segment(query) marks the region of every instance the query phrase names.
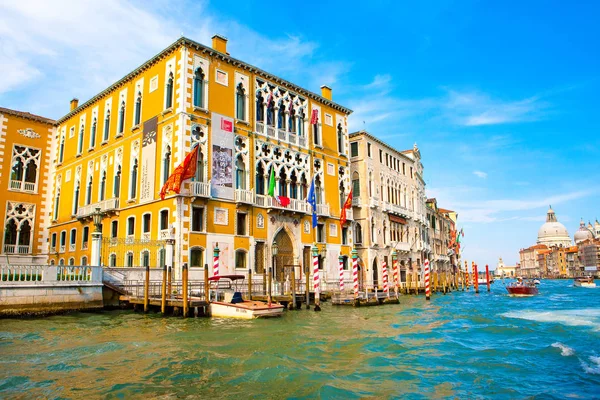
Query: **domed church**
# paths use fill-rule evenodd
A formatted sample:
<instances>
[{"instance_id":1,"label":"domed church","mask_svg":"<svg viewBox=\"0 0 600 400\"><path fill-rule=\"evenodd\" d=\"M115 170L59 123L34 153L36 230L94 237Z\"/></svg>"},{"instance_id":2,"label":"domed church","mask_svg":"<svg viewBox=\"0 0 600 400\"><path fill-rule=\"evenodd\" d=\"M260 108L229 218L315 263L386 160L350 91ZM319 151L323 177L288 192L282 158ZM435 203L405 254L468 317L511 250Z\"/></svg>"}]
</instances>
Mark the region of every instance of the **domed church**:
<instances>
[{"instance_id":1,"label":"domed church","mask_svg":"<svg viewBox=\"0 0 600 400\"><path fill-rule=\"evenodd\" d=\"M586 228L585 222L581 218L579 230L576 232L574 236L575 244L579 245L578 244L586 240L595 238L594 237L594 235L592 231L587 227Z\"/></svg>"},{"instance_id":2,"label":"domed church","mask_svg":"<svg viewBox=\"0 0 600 400\"><path fill-rule=\"evenodd\" d=\"M538 236L537 243L545 245L549 247L556 246L568 247L573 244L566 228L562 223L558 222L554 210L550 207L547 213L546 223L541 226L538 232Z\"/></svg>"}]
</instances>

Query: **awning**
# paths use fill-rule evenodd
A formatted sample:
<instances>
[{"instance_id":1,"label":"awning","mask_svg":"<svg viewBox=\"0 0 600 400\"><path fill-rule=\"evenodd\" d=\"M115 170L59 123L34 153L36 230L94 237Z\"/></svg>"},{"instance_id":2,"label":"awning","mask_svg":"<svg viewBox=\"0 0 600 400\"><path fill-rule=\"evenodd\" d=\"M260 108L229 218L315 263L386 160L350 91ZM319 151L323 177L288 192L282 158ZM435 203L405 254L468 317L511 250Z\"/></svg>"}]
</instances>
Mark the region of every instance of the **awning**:
<instances>
[{"instance_id":1,"label":"awning","mask_svg":"<svg viewBox=\"0 0 600 400\"><path fill-rule=\"evenodd\" d=\"M406 219L392 214L389 214L389 218L391 222L393 222L403 224L407 224L407 223Z\"/></svg>"}]
</instances>

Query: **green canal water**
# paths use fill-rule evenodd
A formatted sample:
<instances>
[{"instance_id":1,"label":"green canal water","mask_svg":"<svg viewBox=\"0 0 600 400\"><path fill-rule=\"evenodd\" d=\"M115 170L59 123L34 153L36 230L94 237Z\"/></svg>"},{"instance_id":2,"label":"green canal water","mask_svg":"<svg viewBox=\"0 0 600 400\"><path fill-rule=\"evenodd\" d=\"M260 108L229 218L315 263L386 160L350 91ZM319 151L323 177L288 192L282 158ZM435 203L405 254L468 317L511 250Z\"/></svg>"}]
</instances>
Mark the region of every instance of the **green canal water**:
<instances>
[{"instance_id":1,"label":"green canal water","mask_svg":"<svg viewBox=\"0 0 600 400\"><path fill-rule=\"evenodd\" d=\"M436 296L428 303L423 297L403 296L400 304L358 309L324 305L320 313L307 310L287 312L282 319L246 321L233 320L164 318L157 314L145 315L128 311L71 314L40 319L0 319L0 399L21 398L238 398L415 398L600 398L600 289L573 288L570 281L542 281L540 296L532 298L509 298L500 282L496 282L491 293L458 292Z\"/></svg>"}]
</instances>

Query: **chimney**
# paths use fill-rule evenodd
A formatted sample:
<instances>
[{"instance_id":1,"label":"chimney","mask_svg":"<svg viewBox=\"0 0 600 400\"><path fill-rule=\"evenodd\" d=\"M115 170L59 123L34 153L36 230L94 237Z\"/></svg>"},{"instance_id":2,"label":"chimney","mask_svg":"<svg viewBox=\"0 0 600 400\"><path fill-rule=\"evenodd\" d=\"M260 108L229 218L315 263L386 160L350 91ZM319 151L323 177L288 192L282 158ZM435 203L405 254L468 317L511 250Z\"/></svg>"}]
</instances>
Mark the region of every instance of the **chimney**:
<instances>
[{"instance_id":1,"label":"chimney","mask_svg":"<svg viewBox=\"0 0 600 400\"><path fill-rule=\"evenodd\" d=\"M78 107L78 101L80 101L76 98L73 98L70 102L70 111L72 111Z\"/></svg>"},{"instance_id":2,"label":"chimney","mask_svg":"<svg viewBox=\"0 0 600 400\"><path fill-rule=\"evenodd\" d=\"M212 37L212 47L213 49L222 53L228 54L227 51L227 43L228 39L223 36L216 34Z\"/></svg>"},{"instance_id":3,"label":"chimney","mask_svg":"<svg viewBox=\"0 0 600 400\"><path fill-rule=\"evenodd\" d=\"M321 86L321 96L328 100L332 101L332 89L329 87L325 85Z\"/></svg>"}]
</instances>

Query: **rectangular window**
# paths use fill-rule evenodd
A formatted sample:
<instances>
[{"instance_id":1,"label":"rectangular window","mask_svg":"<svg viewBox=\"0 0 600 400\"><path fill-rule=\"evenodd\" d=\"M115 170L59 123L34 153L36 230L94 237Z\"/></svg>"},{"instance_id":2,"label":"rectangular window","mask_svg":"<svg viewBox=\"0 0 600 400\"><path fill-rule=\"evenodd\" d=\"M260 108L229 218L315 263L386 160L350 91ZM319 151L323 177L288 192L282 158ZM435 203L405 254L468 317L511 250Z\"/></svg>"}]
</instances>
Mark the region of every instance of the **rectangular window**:
<instances>
[{"instance_id":1,"label":"rectangular window","mask_svg":"<svg viewBox=\"0 0 600 400\"><path fill-rule=\"evenodd\" d=\"M70 245L74 246L76 243L76 229L72 229L70 232Z\"/></svg>"},{"instance_id":2,"label":"rectangular window","mask_svg":"<svg viewBox=\"0 0 600 400\"><path fill-rule=\"evenodd\" d=\"M160 211L160 230L164 230L168 229L168 210L164 210Z\"/></svg>"},{"instance_id":3,"label":"rectangular window","mask_svg":"<svg viewBox=\"0 0 600 400\"><path fill-rule=\"evenodd\" d=\"M66 231L61 231L60 242L60 246L62 247L66 246Z\"/></svg>"},{"instance_id":4,"label":"rectangular window","mask_svg":"<svg viewBox=\"0 0 600 400\"><path fill-rule=\"evenodd\" d=\"M151 229L151 214L144 214L143 217L143 233L149 233Z\"/></svg>"},{"instance_id":5,"label":"rectangular window","mask_svg":"<svg viewBox=\"0 0 600 400\"><path fill-rule=\"evenodd\" d=\"M204 230L204 208L196 207L195 206L192 210L192 231L197 232L203 232Z\"/></svg>"},{"instance_id":6,"label":"rectangular window","mask_svg":"<svg viewBox=\"0 0 600 400\"><path fill-rule=\"evenodd\" d=\"M247 231L246 227L247 223L247 214L238 212L237 215L236 234L239 235L243 236L247 235Z\"/></svg>"},{"instance_id":7,"label":"rectangular window","mask_svg":"<svg viewBox=\"0 0 600 400\"><path fill-rule=\"evenodd\" d=\"M348 229L347 227L343 227L342 230L342 243L343 245L347 245L348 243Z\"/></svg>"},{"instance_id":8,"label":"rectangular window","mask_svg":"<svg viewBox=\"0 0 600 400\"><path fill-rule=\"evenodd\" d=\"M322 243L326 242L325 241L325 233L324 224L318 224L317 227L317 242Z\"/></svg>"},{"instance_id":9,"label":"rectangular window","mask_svg":"<svg viewBox=\"0 0 600 400\"><path fill-rule=\"evenodd\" d=\"M405 175L406 175L405 164L406 163L402 163L402 174Z\"/></svg>"},{"instance_id":10,"label":"rectangular window","mask_svg":"<svg viewBox=\"0 0 600 400\"><path fill-rule=\"evenodd\" d=\"M380 163L383 163L383 152L380 148L379 153L379 159Z\"/></svg>"},{"instance_id":11,"label":"rectangular window","mask_svg":"<svg viewBox=\"0 0 600 400\"><path fill-rule=\"evenodd\" d=\"M413 177L413 167L410 167L410 176L412 180Z\"/></svg>"},{"instance_id":12,"label":"rectangular window","mask_svg":"<svg viewBox=\"0 0 600 400\"><path fill-rule=\"evenodd\" d=\"M370 159L372 157L371 144L372 143L367 142L367 155Z\"/></svg>"},{"instance_id":13,"label":"rectangular window","mask_svg":"<svg viewBox=\"0 0 600 400\"><path fill-rule=\"evenodd\" d=\"M200 248L194 248L191 250L190 265L192 267L201 267L203 266L204 254L204 250Z\"/></svg>"},{"instance_id":14,"label":"rectangular window","mask_svg":"<svg viewBox=\"0 0 600 400\"><path fill-rule=\"evenodd\" d=\"M354 142L350 144L351 150L351 157L357 157L358 155L359 148L359 144L358 142Z\"/></svg>"},{"instance_id":15,"label":"rectangular window","mask_svg":"<svg viewBox=\"0 0 600 400\"><path fill-rule=\"evenodd\" d=\"M133 236L135 233L135 218L133 217L129 217L127 220L127 235L129 236ZM147 215L144 215L144 219L146 216Z\"/></svg>"},{"instance_id":16,"label":"rectangular window","mask_svg":"<svg viewBox=\"0 0 600 400\"><path fill-rule=\"evenodd\" d=\"M116 220L111 222L111 238L117 238L118 236L118 220L117 222Z\"/></svg>"}]
</instances>

